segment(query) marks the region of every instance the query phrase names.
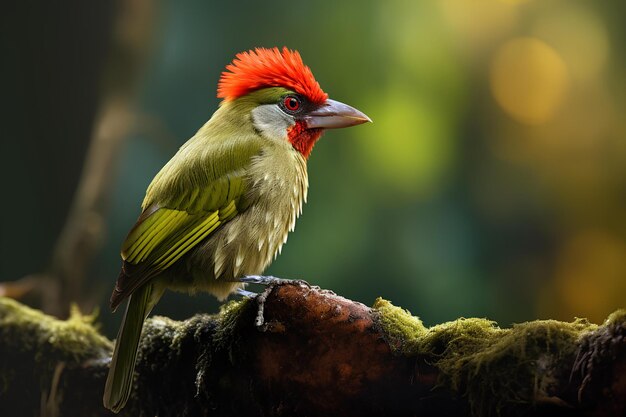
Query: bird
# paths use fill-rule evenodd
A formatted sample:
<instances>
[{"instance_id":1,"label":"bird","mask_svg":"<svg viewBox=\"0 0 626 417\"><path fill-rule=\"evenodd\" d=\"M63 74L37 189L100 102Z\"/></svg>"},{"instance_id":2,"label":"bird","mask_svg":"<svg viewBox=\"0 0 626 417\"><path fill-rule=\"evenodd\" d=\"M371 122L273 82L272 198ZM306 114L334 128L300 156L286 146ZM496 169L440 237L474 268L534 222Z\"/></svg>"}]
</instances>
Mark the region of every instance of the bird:
<instances>
[{"instance_id":1,"label":"bird","mask_svg":"<svg viewBox=\"0 0 626 417\"><path fill-rule=\"evenodd\" d=\"M122 267L110 299L110 305L113 311L126 299L127 305L117 338L104 390L103 403L106 408L118 413L130 397L138 346L144 321L166 289L192 293L203 290L223 301L228 295L243 289L245 277L260 275L279 254L306 201L308 186L307 161L315 144L327 129L350 127L372 121L364 113L346 104L331 99L322 89L297 50L259 47L238 54L222 73L218 82L217 97L223 99L212 116L177 152L154 177L147 189L140 215L121 246Z\"/></svg>"}]
</instances>

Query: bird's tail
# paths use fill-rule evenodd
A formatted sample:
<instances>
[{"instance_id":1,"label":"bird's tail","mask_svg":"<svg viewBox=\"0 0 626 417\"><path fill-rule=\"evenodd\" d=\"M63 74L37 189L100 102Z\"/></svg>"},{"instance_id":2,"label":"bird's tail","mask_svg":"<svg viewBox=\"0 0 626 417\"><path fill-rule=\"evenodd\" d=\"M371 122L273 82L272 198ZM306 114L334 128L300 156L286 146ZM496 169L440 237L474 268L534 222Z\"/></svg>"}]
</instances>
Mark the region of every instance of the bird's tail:
<instances>
[{"instance_id":1,"label":"bird's tail","mask_svg":"<svg viewBox=\"0 0 626 417\"><path fill-rule=\"evenodd\" d=\"M153 284L146 284L139 288L130 296L122 323L118 335L105 387L103 398L104 406L116 413L122 409L129 398L132 386L136 356L144 320L158 300L161 294L154 294Z\"/></svg>"}]
</instances>

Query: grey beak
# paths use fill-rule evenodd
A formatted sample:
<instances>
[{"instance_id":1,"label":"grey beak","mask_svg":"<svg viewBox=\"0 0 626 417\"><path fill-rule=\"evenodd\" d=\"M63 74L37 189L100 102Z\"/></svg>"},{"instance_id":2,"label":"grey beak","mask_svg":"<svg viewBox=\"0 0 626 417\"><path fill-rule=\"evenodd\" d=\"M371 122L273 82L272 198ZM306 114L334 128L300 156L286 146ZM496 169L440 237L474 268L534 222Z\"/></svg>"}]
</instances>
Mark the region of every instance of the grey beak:
<instances>
[{"instance_id":1,"label":"grey beak","mask_svg":"<svg viewBox=\"0 0 626 417\"><path fill-rule=\"evenodd\" d=\"M330 99L329 99L320 107L302 117L308 128L319 128L328 129L349 127L372 121L369 117L360 111L346 104Z\"/></svg>"}]
</instances>

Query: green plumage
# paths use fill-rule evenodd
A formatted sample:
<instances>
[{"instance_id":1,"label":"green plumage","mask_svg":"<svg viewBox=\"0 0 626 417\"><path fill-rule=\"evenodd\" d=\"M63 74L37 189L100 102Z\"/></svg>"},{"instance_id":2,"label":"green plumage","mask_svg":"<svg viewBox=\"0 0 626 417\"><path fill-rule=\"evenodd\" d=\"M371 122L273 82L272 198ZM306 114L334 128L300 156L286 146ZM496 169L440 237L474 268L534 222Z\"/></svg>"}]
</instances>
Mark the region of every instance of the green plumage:
<instances>
[{"instance_id":1,"label":"green plumage","mask_svg":"<svg viewBox=\"0 0 626 417\"><path fill-rule=\"evenodd\" d=\"M118 338L104 394L104 405L116 412L122 408L129 397L137 348L144 319L166 288L191 292L203 290L223 299L241 285L235 279L244 275L260 274L278 252L301 209L308 185L305 160L284 137L267 137L256 129L252 119L251 111L262 104L274 103L288 91L281 88L270 88L257 91L233 101L223 103L210 120L178 152L160 171L149 186L142 207L144 211L122 245L123 266L111 299L113 309L131 295Z\"/></svg>"},{"instance_id":2,"label":"green plumage","mask_svg":"<svg viewBox=\"0 0 626 417\"><path fill-rule=\"evenodd\" d=\"M137 349L144 321L152 308L160 298L160 294L153 294L153 286L148 284L137 290L130 298L116 343L112 361L110 366L115 372L110 373L105 386L104 405L116 413L125 405L131 392Z\"/></svg>"},{"instance_id":3,"label":"green plumage","mask_svg":"<svg viewBox=\"0 0 626 417\"><path fill-rule=\"evenodd\" d=\"M111 306L115 309L124 299L130 298L118 337L106 384L103 400L105 407L117 412L124 406L129 397L138 345L144 320L166 289L190 292L201 290L223 299L242 286L239 279L246 275L259 275L279 253L305 202L308 185L306 158L324 129L346 127L371 121L366 115L347 105L328 99L324 103L308 100L303 94L278 87L260 89L236 98L229 95L212 117L176 154L155 177L148 188L142 207L143 211L122 245L123 265L111 298ZM306 76L310 73L296 57L284 52L289 58L276 56L268 61L249 63L265 70L279 64L285 66L273 75L284 81L287 74ZM322 93L317 83L310 79L303 91ZM256 59L259 55L242 55L239 59ZM228 89L236 88L242 80L236 79Z\"/></svg>"}]
</instances>

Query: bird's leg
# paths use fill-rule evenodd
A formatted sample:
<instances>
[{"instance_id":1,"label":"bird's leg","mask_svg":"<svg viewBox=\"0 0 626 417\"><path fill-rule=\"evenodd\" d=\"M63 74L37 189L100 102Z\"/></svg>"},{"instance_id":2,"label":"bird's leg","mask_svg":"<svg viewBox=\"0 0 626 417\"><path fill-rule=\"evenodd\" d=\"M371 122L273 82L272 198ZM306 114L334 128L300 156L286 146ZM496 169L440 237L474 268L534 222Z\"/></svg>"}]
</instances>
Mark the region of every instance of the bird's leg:
<instances>
[{"instance_id":1,"label":"bird's leg","mask_svg":"<svg viewBox=\"0 0 626 417\"><path fill-rule=\"evenodd\" d=\"M254 292L248 291L242 288L238 288L236 291L237 294L245 298L254 298L258 296L258 294Z\"/></svg>"}]
</instances>

